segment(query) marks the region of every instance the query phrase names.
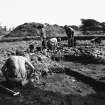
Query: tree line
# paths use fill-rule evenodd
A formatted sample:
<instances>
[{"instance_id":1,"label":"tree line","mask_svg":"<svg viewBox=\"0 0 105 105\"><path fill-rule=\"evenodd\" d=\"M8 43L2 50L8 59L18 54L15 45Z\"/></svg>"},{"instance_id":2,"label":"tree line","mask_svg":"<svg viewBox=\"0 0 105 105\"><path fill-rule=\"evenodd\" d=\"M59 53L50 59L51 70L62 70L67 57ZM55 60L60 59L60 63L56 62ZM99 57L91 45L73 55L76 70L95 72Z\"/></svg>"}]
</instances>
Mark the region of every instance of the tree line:
<instances>
[{"instance_id":1,"label":"tree line","mask_svg":"<svg viewBox=\"0 0 105 105\"><path fill-rule=\"evenodd\" d=\"M75 29L76 31L80 31L84 33L82 34L94 34L92 33L97 34L102 34L100 33L104 34L105 32L105 22L100 22L94 19L81 19L81 25L80 26L72 25L71 27Z\"/></svg>"},{"instance_id":2,"label":"tree line","mask_svg":"<svg viewBox=\"0 0 105 105\"><path fill-rule=\"evenodd\" d=\"M1 26L0 24L0 35L6 35L10 32L12 32L10 31L14 29L12 28L7 28L7 26Z\"/></svg>"}]
</instances>

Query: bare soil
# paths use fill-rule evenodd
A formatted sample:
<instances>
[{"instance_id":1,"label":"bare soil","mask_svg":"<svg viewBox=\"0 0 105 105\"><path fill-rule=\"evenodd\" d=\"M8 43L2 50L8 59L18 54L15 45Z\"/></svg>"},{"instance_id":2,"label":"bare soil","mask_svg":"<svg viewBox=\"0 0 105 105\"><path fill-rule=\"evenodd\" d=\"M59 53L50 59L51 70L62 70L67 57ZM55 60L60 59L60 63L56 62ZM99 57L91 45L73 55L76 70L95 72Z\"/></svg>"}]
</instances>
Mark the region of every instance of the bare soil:
<instances>
[{"instance_id":1,"label":"bare soil","mask_svg":"<svg viewBox=\"0 0 105 105\"><path fill-rule=\"evenodd\" d=\"M14 97L9 94L4 90L1 87L0 92L0 105L104 105L105 103L105 77L104 79L105 73L105 65L103 64L84 64L80 62L70 61L61 61L59 62L61 65L65 65L65 73L56 73L48 74L47 78L41 78L41 82L42 81L45 83L43 84L34 84L34 86L27 86L20 89L14 89L15 91L19 91L21 92L21 96ZM1 47L0 54L0 68L1 68L7 57L8 59L7 52L5 51L9 50L10 52L11 48L13 50L18 47L19 48L27 48L27 47L30 42L21 41L21 44L20 42L0 43L0 49Z\"/></svg>"}]
</instances>

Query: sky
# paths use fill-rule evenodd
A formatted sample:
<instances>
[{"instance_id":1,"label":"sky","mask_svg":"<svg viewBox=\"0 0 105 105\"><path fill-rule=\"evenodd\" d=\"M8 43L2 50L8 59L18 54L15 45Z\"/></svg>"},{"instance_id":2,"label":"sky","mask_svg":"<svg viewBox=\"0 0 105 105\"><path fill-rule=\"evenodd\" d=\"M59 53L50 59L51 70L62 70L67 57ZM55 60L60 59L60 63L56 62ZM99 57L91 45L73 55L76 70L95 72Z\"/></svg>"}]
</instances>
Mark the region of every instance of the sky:
<instances>
[{"instance_id":1,"label":"sky","mask_svg":"<svg viewBox=\"0 0 105 105\"><path fill-rule=\"evenodd\" d=\"M100 22L105 22L105 15L104 11L105 9L104 0L0 0L0 25L9 27L9 28L18 26L19 25L23 24L27 22L28 23L33 22L40 23L57 24L62 26L67 25L81 25L81 19L94 19Z\"/></svg>"}]
</instances>

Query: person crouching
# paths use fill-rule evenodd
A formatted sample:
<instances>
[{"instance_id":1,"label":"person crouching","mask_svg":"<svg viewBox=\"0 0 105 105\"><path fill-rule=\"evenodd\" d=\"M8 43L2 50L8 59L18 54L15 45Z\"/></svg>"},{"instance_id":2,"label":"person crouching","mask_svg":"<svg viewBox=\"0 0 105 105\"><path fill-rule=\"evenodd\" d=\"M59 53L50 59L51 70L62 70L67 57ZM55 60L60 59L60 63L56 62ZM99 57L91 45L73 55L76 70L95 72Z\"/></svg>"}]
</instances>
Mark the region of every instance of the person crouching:
<instances>
[{"instance_id":1,"label":"person crouching","mask_svg":"<svg viewBox=\"0 0 105 105\"><path fill-rule=\"evenodd\" d=\"M16 55L11 55L6 61L1 70L2 71L5 78L7 82L11 83L13 86L13 84L18 85L24 86L28 83L29 83L30 78L29 80L29 78L32 73L33 71L34 73L35 68L34 67L28 59L24 56L24 52L22 51L16 50ZM30 71L29 72L31 73L28 73L27 69L26 68L26 64L28 66Z\"/></svg>"}]
</instances>

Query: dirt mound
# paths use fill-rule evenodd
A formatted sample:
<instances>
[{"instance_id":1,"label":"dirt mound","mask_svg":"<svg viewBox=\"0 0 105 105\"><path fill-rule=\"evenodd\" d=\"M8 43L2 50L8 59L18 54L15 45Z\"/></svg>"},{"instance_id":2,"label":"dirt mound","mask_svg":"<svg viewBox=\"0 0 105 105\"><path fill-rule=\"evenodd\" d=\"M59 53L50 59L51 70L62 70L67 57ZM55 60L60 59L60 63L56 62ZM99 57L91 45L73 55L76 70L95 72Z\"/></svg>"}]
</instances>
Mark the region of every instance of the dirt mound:
<instances>
[{"instance_id":1,"label":"dirt mound","mask_svg":"<svg viewBox=\"0 0 105 105\"><path fill-rule=\"evenodd\" d=\"M55 25L57 24L53 25L45 24L46 26L46 32L47 36L51 36L56 37L54 36L58 37L61 36L59 37L63 36L66 36L65 30L64 30L63 26Z\"/></svg>"},{"instance_id":2,"label":"dirt mound","mask_svg":"<svg viewBox=\"0 0 105 105\"><path fill-rule=\"evenodd\" d=\"M25 23L21 25L20 25L17 27L7 35L4 37L29 37L32 36L30 37L40 36L41 33L40 26L44 25L40 23L31 22L33 23ZM57 25L53 25L45 24L46 25L45 29L47 34L47 36L62 36L63 35L64 36L65 35L65 31L64 31L63 27Z\"/></svg>"},{"instance_id":3,"label":"dirt mound","mask_svg":"<svg viewBox=\"0 0 105 105\"><path fill-rule=\"evenodd\" d=\"M7 37L21 37L32 36L36 36L40 35L40 32L38 28L43 25L39 23L25 23L21 25L20 25L17 27L6 36Z\"/></svg>"}]
</instances>

